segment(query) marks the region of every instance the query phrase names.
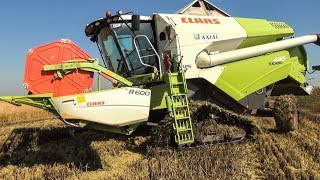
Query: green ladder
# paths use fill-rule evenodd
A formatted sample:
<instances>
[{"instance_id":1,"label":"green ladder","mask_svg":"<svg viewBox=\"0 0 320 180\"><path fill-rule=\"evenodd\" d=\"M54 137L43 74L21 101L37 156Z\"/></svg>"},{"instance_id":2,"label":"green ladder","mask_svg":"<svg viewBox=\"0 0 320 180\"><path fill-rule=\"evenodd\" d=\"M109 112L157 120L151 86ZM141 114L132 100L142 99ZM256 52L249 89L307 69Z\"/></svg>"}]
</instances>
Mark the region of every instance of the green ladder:
<instances>
[{"instance_id":1,"label":"green ladder","mask_svg":"<svg viewBox=\"0 0 320 180\"><path fill-rule=\"evenodd\" d=\"M171 115L173 118L173 126L175 141L178 145L190 144L194 142L194 137L191 118L190 115L189 104L188 106L187 88L186 81L184 72L177 72L175 73L168 73L167 82L168 88L168 92L167 101L169 101L169 104L168 109L171 113Z\"/></svg>"}]
</instances>

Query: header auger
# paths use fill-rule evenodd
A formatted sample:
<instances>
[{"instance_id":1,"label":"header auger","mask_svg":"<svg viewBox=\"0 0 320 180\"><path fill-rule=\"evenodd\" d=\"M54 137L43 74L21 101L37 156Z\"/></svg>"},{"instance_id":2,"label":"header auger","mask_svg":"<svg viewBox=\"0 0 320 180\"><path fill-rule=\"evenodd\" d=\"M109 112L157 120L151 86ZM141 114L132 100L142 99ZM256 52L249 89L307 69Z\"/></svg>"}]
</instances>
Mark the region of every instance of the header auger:
<instances>
[{"instance_id":1,"label":"header auger","mask_svg":"<svg viewBox=\"0 0 320 180\"><path fill-rule=\"evenodd\" d=\"M62 121L71 126L92 128L129 135L142 125L156 125L164 119L170 119L173 140L178 145L192 144L196 141L203 143L239 140L257 130L253 123L237 114L245 112L252 112L266 107L278 110L283 99L279 98L275 103L267 102L269 96L296 95L309 95L312 91L312 87L306 83L306 73L309 69L307 55L303 45L310 43L320 44L320 34L293 38L294 32L292 28L283 22L268 21L263 19L237 18L232 17L206 1L199 0L201 7L189 5L178 14L168 14L156 13L150 16L143 16L120 12L113 16L109 11L106 16L87 25L84 33L98 45L104 66L99 64L98 60L91 57L69 40L61 40L32 49L28 54L24 82L29 95L0 97L1 100L17 105L26 104L47 110L57 115ZM297 108L294 100L289 100L288 119L276 114L277 125L286 131L298 128ZM238 127L232 135L220 134L216 129L216 123L221 121ZM113 87L105 90L101 89L101 76L111 82ZM206 122L199 120L193 121L192 117L196 117L212 116L211 120ZM93 75L97 75L97 87L93 87ZM206 111L200 111L196 109L202 108ZM199 133L202 138L196 137Z\"/></svg>"}]
</instances>

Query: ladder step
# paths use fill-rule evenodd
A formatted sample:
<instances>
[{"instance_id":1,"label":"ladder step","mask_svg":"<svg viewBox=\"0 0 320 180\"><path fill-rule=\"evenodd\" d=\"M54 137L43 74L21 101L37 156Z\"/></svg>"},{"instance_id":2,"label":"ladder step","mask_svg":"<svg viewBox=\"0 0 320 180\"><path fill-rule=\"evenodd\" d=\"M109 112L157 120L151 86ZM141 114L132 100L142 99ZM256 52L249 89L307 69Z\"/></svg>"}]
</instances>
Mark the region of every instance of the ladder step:
<instances>
[{"instance_id":1,"label":"ladder step","mask_svg":"<svg viewBox=\"0 0 320 180\"><path fill-rule=\"evenodd\" d=\"M177 122L182 122L185 121L183 120L188 121L190 117L188 116L180 116L182 117L177 116L176 119Z\"/></svg>"},{"instance_id":2,"label":"ladder step","mask_svg":"<svg viewBox=\"0 0 320 180\"><path fill-rule=\"evenodd\" d=\"M182 94L180 93L178 94L173 94L172 97L176 97L181 96L182 97L186 97L186 94Z\"/></svg>"},{"instance_id":3,"label":"ladder step","mask_svg":"<svg viewBox=\"0 0 320 180\"><path fill-rule=\"evenodd\" d=\"M175 82L177 83L172 83L172 85L183 85L185 83L181 82Z\"/></svg>"},{"instance_id":4,"label":"ladder step","mask_svg":"<svg viewBox=\"0 0 320 180\"><path fill-rule=\"evenodd\" d=\"M189 106L187 105L177 105L179 106L174 106L174 108L184 108Z\"/></svg>"},{"instance_id":5,"label":"ladder step","mask_svg":"<svg viewBox=\"0 0 320 180\"><path fill-rule=\"evenodd\" d=\"M174 129L177 129L179 132L180 130L183 131L187 129L191 128L191 124L188 122L180 122L179 124L178 122L176 126L178 126Z\"/></svg>"},{"instance_id":6,"label":"ladder step","mask_svg":"<svg viewBox=\"0 0 320 180\"><path fill-rule=\"evenodd\" d=\"M179 145L189 143L193 143L194 140L193 135L191 131L187 132L184 132L180 133L175 136L175 139L178 140L179 144Z\"/></svg>"},{"instance_id":7,"label":"ladder step","mask_svg":"<svg viewBox=\"0 0 320 180\"><path fill-rule=\"evenodd\" d=\"M175 112L175 113L176 118L174 119L181 121L185 119L189 119L190 117L190 115L187 110L183 113L179 113Z\"/></svg>"},{"instance_id":8,"label":"ladder step","mask_svg":"<svg viewBox=\"0 0 320 180\"><path fill-rule=\"evenodd\" d=\"M156 54L152 54L152 55L141 56L141 58L149 57L154 56L156 56Z\"/></svg>"},{"instance_id":9,"label":"ladder step","mask_svg":"<svg viewBox=\"0 0 320 180\"><path fill-rule=\"evenodd\" d=\"M180 104L175 106L174 105L173 109L177 116L178 115L184 115L189 116L185 114L189 112L187 111L188 109L188 105L182 105Z\"/></svg>"},{"instance_id":10,"label":"ladder step","mask_svg":"<svg viewBox=\"0 0 320 180\"><path fill-rule=\"evenodd\" d=\"M182 128L178 128L177 130L179 134L180 133L192 130L192 128L180 127Z\"/></svg>"}]
</instances>

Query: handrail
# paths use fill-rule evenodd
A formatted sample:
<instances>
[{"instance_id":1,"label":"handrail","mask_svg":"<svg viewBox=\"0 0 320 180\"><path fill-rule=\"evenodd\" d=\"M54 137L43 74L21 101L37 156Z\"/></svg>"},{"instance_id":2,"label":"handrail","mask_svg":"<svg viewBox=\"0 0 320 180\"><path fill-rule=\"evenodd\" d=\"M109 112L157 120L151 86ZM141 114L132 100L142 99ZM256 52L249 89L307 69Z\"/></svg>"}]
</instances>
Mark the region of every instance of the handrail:
<instances>
[{"instance_id":1,"label":"handrail","mask_svg":"<svg viewBox=\"0 0 320 180\"><path fill-rule=\"evenodd\" d=\"M159 55L148 38L146 35L136 35L134 38L134 45L137 51L137 53L139 57L139 59L142 65L154 68L154 69L161 74L161 63ZM137 45L137 40L140 37L142 37L146 38L146 39L150 45L155 54L150 55L146 56L141 56L140 51L140 50ZM157 67L147 64L145 64L142 60L142 58L146 57L150 57L151 56L157 56L158 60L159 67L159 71Z\"/></svg>"}]
</instances>

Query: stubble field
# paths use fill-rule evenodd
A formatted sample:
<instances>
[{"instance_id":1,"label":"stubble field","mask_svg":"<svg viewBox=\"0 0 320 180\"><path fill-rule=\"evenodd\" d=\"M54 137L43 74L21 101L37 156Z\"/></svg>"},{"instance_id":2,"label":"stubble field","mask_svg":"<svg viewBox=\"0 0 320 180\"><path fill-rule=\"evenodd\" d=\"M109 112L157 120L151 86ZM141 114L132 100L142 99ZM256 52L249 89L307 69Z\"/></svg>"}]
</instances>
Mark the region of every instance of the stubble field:
<instances>
[{"instance_id":1,"label":"stubble field","mask_svg":"<svg viewBox=\"0 0 320 180\"><path fill-rule=\"evenodd\" d=\"M179 149L156 147L151 147L146 144L148 137L139 135L129 137L107 133L98 132L91 130L78 130L70 134L74 129L66 126L47 112L26 106L19 107L0 102L0 179L320 179L320 90L316 89L312 97L298 98L301 112L300 130L284 134L276 132L274 119L270 117L251 117L261 128L263 132L241 142L221 144L200 147Z\"/></svg>"}]
</instances>

